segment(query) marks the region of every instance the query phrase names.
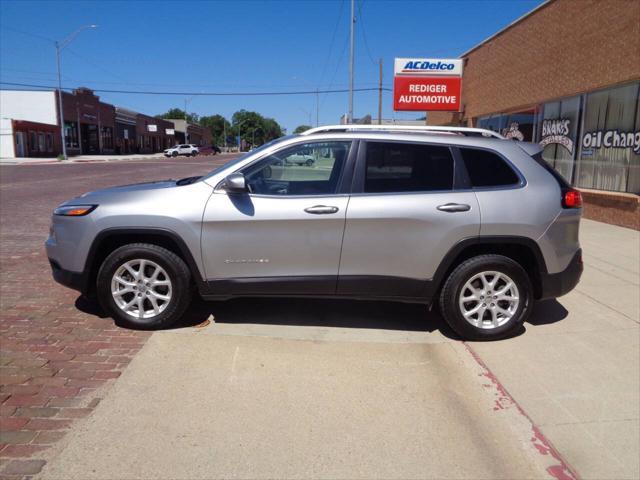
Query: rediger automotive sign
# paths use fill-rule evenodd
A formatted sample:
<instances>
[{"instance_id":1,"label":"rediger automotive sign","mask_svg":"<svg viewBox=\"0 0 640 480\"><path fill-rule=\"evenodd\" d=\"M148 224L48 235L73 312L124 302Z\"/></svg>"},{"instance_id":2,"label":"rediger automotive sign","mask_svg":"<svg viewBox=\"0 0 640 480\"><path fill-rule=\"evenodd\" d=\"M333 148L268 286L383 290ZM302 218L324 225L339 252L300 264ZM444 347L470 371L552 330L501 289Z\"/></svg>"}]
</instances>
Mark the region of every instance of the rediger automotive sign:
<instances>
[{"instance_id":1,"label":"rediger automotive sign","mask_svg":"<svg viewBox=\"0 0 640 480\"><path fill-rule=\"evenodd\" d=\"M456 59L396 58L394 68L394 110L401 111L460 111L462 60Z\"/></svg>"}]
</instances>

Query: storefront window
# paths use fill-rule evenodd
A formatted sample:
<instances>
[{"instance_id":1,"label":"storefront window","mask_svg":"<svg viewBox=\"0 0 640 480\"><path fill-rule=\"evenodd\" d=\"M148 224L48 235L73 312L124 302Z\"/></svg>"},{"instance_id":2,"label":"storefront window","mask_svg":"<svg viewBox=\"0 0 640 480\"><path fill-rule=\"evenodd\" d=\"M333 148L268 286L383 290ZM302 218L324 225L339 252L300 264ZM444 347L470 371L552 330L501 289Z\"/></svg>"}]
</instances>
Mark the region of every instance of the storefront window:
<instances>
[{"instance_id":1,"label":"storefront window","mask_svg":"<svg viewBox=\"0 0 640 480\"><path fill-rule=\"evenodd\" d=\"M533 142L536 113L536 109L534 108L523 111L480 117L477 122L477 127L491 130L501 134L507 138L522 141Z\"/></svg>"},{"instance_id":2,"label":"storefront window","mask_svg":"<svg viewBox=\"0 0 640 480\"><path fill-rule=\"evenodd\" d=\"M38 150L37 140L37 136L36 132L32 131L29 131L29 148L30 152L32 152L36 153Z\"/></svg>"},{"instance_id":3,"label":"storefront window","mask_svg":"<svg viewBox=\"0 0 640 480\"><path fill-rule=\"evenodd\" d=\"M46 151L45 138L45 134L43 133L38 133L38 148L39 152L44 152Z\"/></svg>"},{"instance_id":4,"label":"storefront window","mask_svg":"<svg viewBox=\"0 0 640 480\"><path fill-rule=\"evenodd\" d=\"M111 127L102 127L101 131L102 143L102 147L106 149L112 149L113 147L113 131Z\"/></svg>"},{"instance_id":5,"label":"storefront window","mask_svg":"<svg viewBox=\"0 0 640 480\"><path fill-rule=\"evenodd\" d=\"M53 150L53 137L51 133L47 133L46 136L46 146L47 152L52 152Z\"/></svg>"},{"instance_id":6,"label":"storefront window","mask_svg":"<svg viewBox=\"0 0 640 480\"><path fill-rule=\"evenodd\" d=\"M553 167L569 182L573 181L574 164L578 148L578 137L581 98L578 96L544 104L542 108L542 114L539 119L537 139L544 148L542 156Z\"/></svg>"},{"instance_id":7,"label":"storefront window","mask_svg":"<svg viewBox=\"0 0 640 480\"><path fill-rule=\"evenodd\" d=\"M638 99L640 83L631 84L590 93L586 96L578 166L575 182L578 187L635 193L640 193L640 110Z\"/></svg>"},{"instance_id":8,"label":"storefront window","mask_svg":"<svg viewBox=\"0 0 640 480\"><path fill-rule=\"evenodd\" d=\"M69 122L65 121L64 125L65 143L68 148L79 148L78 137L78 133L77 122Z\"/></svg>"}]
</instances>

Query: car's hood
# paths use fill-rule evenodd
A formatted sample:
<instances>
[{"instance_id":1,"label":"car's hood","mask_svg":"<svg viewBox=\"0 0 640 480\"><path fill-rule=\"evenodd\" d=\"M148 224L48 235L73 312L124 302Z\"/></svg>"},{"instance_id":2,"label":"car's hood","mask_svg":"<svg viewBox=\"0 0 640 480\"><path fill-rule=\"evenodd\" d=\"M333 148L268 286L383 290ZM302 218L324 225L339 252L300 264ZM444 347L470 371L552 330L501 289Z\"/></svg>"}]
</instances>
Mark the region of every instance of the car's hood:
<instances>
[{"instance_id":1,"label":"car's hood","mask_svg":"<svg viewBox=\"0 0 640 480\"><path fill-rule=\"evenodd\" d=\"M176 180L172 179L162 180L154 181L110 187L85 193L77 198L87 198L96 196L115 195L124 194L134 192L176 187Z\"/></svg>"}]
</instances>

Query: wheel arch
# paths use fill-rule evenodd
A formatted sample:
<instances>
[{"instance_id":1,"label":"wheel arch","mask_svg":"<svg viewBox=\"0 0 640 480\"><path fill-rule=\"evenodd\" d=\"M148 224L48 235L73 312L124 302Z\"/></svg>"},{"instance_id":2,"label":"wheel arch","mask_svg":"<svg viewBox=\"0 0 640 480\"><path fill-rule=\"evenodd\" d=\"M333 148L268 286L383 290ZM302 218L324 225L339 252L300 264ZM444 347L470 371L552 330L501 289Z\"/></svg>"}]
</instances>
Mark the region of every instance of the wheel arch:
<instances>
[{"instance_id":1,"label":"wheel arch","mask_svg":"<svg viewBox=\"0 0 640 480\"><path fill-rule=\"evenodd\" d=\"M547 274L546 263L539 247L535 241L527 237L511 236L482 236L462 240L450 249L441 262L430 284L428 295L431 299L437 298L444 283L452 271L465 260L478 255L487 254L493 254L502 255L512 259L522 266L528 274L534 288L534 297L537 299L542 297L542 276Z\"/></svg>"},{"instance_id":2,"label":"wheel arch","mask_svg":"<svg viewBox=\"0 0 640 480\"><path fill-rule=\"evenodd\" d=\"M176 233L168 229L137 227L117 227L101 231L94 239L89 250L85 264L85 272L86 278L83 292L91 294L94 290L98 271L103 262L111 252L122 246L133 243L146 243L156 245L167 249L179 256L188 266L193 280L200 290L204 283L198 265L192 253L182 238Z\"/></svg>"}]
</instances>

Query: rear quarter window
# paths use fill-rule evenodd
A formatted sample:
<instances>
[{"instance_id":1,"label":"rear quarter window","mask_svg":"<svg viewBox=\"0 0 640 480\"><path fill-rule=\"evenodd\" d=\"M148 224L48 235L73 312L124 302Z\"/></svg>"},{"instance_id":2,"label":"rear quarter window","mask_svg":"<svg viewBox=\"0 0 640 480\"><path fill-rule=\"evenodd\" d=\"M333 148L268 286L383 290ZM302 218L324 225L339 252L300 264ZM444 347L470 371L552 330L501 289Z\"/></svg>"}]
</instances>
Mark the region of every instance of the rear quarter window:
<instances>
[{"instance_id":1,"label":"rear quarter window","mask_svg":"<svg viewBox=\"0 0 640 480\"><path fill-rule=\"evenodd\" d=\"M470 180L472 187L498 187L509 186L519 184L520 180L518 176L507 162L495 153L485 150L469 148L460 148L460 152Z\"/></svg>"}]
</instances>

